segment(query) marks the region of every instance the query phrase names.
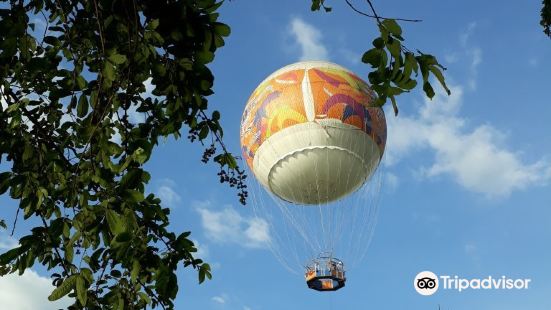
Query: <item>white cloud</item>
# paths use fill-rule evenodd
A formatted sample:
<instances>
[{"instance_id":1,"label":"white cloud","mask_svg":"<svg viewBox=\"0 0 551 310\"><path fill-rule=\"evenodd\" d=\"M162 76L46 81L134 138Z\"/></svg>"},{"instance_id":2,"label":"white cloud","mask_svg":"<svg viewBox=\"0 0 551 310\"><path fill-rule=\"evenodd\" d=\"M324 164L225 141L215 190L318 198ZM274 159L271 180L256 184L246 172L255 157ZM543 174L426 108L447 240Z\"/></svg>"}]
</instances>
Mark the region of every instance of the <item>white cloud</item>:
<instances>
[{"instance_id":1,"label":"white cloud","mask_svg":"<svg viewBox=\"0 0 551 310\"><path fill-rule=\"evenodd\" d=\"M471 90L475 90L477 87L476 80L477 82L478 68L482 61L482 49L471 42L471 38L475 33L477 26L477 22L471 22L463 32L460 36L459 41L464 55L469 61L469 76L467 81L468 85Z\"/></svg>"},{"instance_id":2,"label":"white cloud","mask_svg":"<svg viewBox=\"0 0 551 310\"><path fill-rule=\"evenodd\" d=\"M344 48L342 48L338 50L338 51L345 60L354 65L356 65L360 63L362 56L362 55L351 50Z\"/></svg>"},{"instance_id":3,"label":"white cloud","mask_svg":"<svg viewBox=\"0 0 551 310\"><path fill-rule=\"evenodd\" d=\"M268 223L264 219L256 218L252 218L247 220L246 219L248 227L244 232L247 239L251 244L256 245L260 245L270 240Z\"/></svg>"},{"instance_id":4,"label":"white cloud","mask_svg":"<svg viewBox=\"0 0 551 310\"><path fill-rule=\"evenodd\" d=\"M208 209L209 203L204 202L196 204L196 210L200 213L203 228L208 239L220 243L233 243L252 248L257 248L266 247L270 239L268 223L263 219L256 217L247 217L241 216L232 206L227 206L223 209L219 211Z\"/></svg>"},{"instance_id":5,"label":"white cloud","mask_svg":"<svg viewBox=\"0 0 551 310\"><path fill-rule=\"evenodd\" d=\"M177 206L181 201L181 196L173 188L177 185L173 180L169 179L161 179L161 184L158 188L156 192L157 196L159 197L164 205L171 207Z\"/></svg>"},{"instance_id":6,"label":"white cloud","mask_svg":"<svg viewBox=\"0 0 551 310\"><path fill-rule=\"evenodd\" d=\"M438 93L433 100L426 99L415 115L388 119L389 127L389 142L386 159L386 165L392 165L405 155L421 149L428 149L434 151L434 161L427 167L421 169L420 176L431 177L446 175L468 190L484 194L489 197L506 197L516 190L522 190L528 187L546 184L551 178L551 164L543 159L530 163L523 162L520 153L512 150L505 145L507 135L489 124L483 124L472 128L468 127L468 119L458 116L463 99L464 87L460 85L451 85L452 95L448 97ZM477 70L482 61L482 50L470 43L477 26L474 22L469 24L459 39L460 45L468 71L466 87L471 90L476 89ZM457 61L451 56L449 62Z\"/></svg>"},{"instance_id":7,"label":"white cloud","mask_svg":"<svg viewBox=\"0 0 551 310\"><path fill-rule=\"evenodd\" d=\"M467 51L467 54L470 58L470 65L469 69L470 69L468 82L469 88L474 91L477 87L476 81L477 81L478 72L478 68L479 66L482 62L482 50L478 47L473 47Z\"/></svg>"},{"instance_id":8,"label":"white cloud","mask_svg":"<svg viewBox=\"0 0 551 310\"><path fill-rule=\"evenodd\" d=\"M450 53L444 56L445 61L450 64L455 63L459 60L459 57L457 53L453 52L454 53Z\"/></svg>"},{"instance_id":9,"label":"white cloud","mask_svg":"<svg viewBox=\"0 0 551 310\"><path fill-rule=\"evenodd\" d=\"M530 186L546 184L551 177L551 165L543 159L532 163L524 163L521 158L519 152L512 151L504 145L506 135L502 132L488 124L483 124L470 130L466 125L467 119L458 116L463 96L463 87L456 85L451 85L452 95L448 97L438 93L433 100L426 99L423 105L415 116L401 116L397 118L389 118L389 143L387 155L387 164L391 165L395 163L402 157L419 149L430 149L435 153L434 162L428 167L422 169L422 175L429 177L444 175L452 177L458 184L471 191L484 194L489 197L504 197L516 190L522 190Z\"/></svg>"},{"instance_id":10,"label":"white cloud","mask_svg":"<svg viewBox=\"0 0 551 310\"><path fill-rule=\"evenodd\" d=\"M3 234L0 234L0 250L6 251L14 248L18 246L19 244L18 240L10 236L5 233L1 233Z\"/></svg>"},{"instance_id":11,"label":"white cloud","mask_svg":"<svg viewBox=\"0 0 551 310\"><path fill-rule=\"evenodd\" d=\"M225 298L221 296L216 296L212 297L212 299L213 301L218 303L221 304L225 304L226 302Z\"/></svg>"},{"instance_id":12,"label":"white cloud","mask_svg":"<svg viewBox=\"0 0 551 310\"><path fill-rule=\"evenodd\" d=\"M390 172L386 172L385 175L384 184L384 188L389 192L393 192L397 188L399 184L399 180L397 176L394 174Z\"/></svg>"},{"instance_id":13,"label":"white cloud","mask_svg":"<svg viewBox=\"0 0 551 310\"><path fill-rule=\"evenodd\" d=\"M469 40L472 36L476 29L477 25L477 23L476 22L472 22L468 24L466 29L461 34L459 39L461 46L465 48L467 45Z\"/></svg>"},{"instance_id":14,"label":"white cloud","mask_svg":"<svg viewBox=\"0 0 551 310\"><path fill-rule=\"evenodd\" d=\"M62 308L66 308L73 303L67 296L55 302L50 302L47 298L54 288L51 282L50 278L40 276L32 270L27 269L23 275L11 274L0 277L0 309L21 310L52 310Z\"/></svg>"},{"instance_id":15,"label":"white cloud","mask_svg":"<svg viewBox=\"0 0 551 310\"><path fill-rule=\"evenodd\" d=\"M459 48L455 48L444 56L444 61L448 64L454 64L459 62L468 61L467 67L466 65L468 78L467 79L467 84L470 90L476 90L477 84L478 68L482 62L483 58L482 49L474 43L472 39L476 35L477 22L470 22L459 36Z\"/></svg>"},{"instance_id":16,"label":"white cloud","mask_svg":"<svg viewBox=\"0 0 551 310\"><path fill-rule=\"evenodd\" d=\"M209 249L208 245L199 242L199 241L192 239L192 241L197 249L197 252L194 253L194 257L200 258L204 260L208 257L209 253Z\"/></svg>"},{"instance_id":17,"label":"white cloud","mask_svg":"<svg viewBox=\"0 0 551 310\"><path fill-rule=\"evenodd\" d=\"M477 250L477 246L471 243L467 243L466 245L465 243L464 249L465 253L469 255L474 255Z\"/></svg>"},{"instance_id":18,"label":"white cloud","mask_svg":"<svg viewBox=\"0 0 551 310\"><path fill-rule=\"evenodd\" d=\"M329 58L327 48L321 43L322 35L320 31L313 26L305 22L299 18L292 18L290 25L290 30L301 50L300 61L311 60L326 60Z\"/></svg>"}]
</instances>

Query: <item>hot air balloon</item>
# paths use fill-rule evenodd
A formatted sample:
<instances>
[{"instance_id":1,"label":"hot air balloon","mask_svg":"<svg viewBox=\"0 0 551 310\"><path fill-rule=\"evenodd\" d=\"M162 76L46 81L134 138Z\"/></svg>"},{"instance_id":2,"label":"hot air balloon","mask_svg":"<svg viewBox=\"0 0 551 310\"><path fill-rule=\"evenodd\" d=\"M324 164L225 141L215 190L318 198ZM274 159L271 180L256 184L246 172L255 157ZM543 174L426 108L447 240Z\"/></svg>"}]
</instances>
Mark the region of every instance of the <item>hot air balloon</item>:
<instances>
[{"instance_id":1,"label":"hot air balloon","mask_svg":"<svg viewBox=\"0 0 551 310\"><path fill-rule=\"evenodd\" d=\"M343 258L348 256L351 262L361 260L369 243L375 217L380 180L376 172L384 152L386 140L386 123L383 109L371 105L376 97L368 84L350 71L330 62L312 61L291 64L276 71L269 76L254 90L247 103L242 117L240 133L243 158L254 178L249 184L255 212L270 224L270 247L282 263L290 269L304 271L308 287L321 291L338 290L344 286L346 279Z\"/></svg>"}]
</instances>

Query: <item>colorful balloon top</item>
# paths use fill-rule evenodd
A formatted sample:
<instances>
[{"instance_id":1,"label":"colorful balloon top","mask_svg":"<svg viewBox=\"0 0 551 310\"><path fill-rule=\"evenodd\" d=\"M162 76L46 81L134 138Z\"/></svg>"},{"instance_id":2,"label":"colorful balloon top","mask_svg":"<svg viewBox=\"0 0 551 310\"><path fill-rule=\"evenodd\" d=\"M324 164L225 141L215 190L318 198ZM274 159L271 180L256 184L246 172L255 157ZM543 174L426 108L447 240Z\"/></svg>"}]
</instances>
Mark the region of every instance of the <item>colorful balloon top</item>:
<instances>
[{"instance_id":1,"label":"colorful balloon top","mask_svg":"<svg viewBox=\"0 0 551 310\"><path fill-rule=\"evenodd\" d=\"M335 119L365 131L376 142L382 157L386 141L386 122L383 110L379 107L371 107L375 97L373 92L367 84L357 76L345 68L332 63L316 61L314 62L301 62L289 65L276 71L263 81L254 91L250 97L243 113L241 125L241 145L244 158L252 170L255 152L270 136L283 129L305 122L313 122L323 119Z\"/></svg>"}]
</instances>

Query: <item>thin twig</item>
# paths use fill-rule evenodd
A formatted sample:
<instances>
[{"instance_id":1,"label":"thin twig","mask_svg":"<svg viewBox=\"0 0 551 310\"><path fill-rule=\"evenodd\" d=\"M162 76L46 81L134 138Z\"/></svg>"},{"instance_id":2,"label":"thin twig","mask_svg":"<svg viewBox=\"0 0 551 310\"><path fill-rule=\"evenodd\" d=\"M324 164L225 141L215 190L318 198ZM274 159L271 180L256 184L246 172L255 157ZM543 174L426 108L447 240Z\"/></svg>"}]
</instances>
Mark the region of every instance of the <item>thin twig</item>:
<instances>
[{"instance_id":1,"label":"thin twig","mask_svg":"<svg viewBox=\"0 0 551 310\"><path fill-rule=\"evenodd\" d=\"M350 8L359 14L368 17L377 19L379 23L381 21L379 20L393 19L393 20L409 22L420 22L423 20L417 19L396 18L385 17L379 16L375 13L375 11L372 7L372 11L374 12L374 15L371 15L359 10L354 6L352 4L349 0L345 0L345 1ZM370 1L368 0L368 3L372 6Z\"/></svg>"},{"instance_id":2,"label":"thin twig","mask_svg":"<svg viewBox=\"0 0 551 310\"><path fill-rule=\"evenodd\" d=\"M18 216L20 211L20 208L17 208L17 210L14 220L12 230L10 236L11 237L13 237L16 226L17 220L18 220Z\"/></svg>"},{"instance_id":3,"label":"thin twig","mask_svg":"<svg viewBox=\"0 0 551 310\"><path fill-rule=\"evenodd\" d=\"M48 238L51 243L52 248L54 249L55 253L60 261L61 264L63 269L67 275L67 276L71 275L70 271L66 265L65 260L61 255L59 251L58 246L54 243L49 234L49 230L50 228L45 219L43 215L39 212L38 212L44 226L48 231Z\"/></svg>"},{"instance_id":4,"label":"thin twig","mask_svg":"<svg viewBox=\"0 0 551 310\"><path fill-rule=\"evenodd\" d=\"M164 304L156 293L149 288L139 279L137 279L137 281L146 291L149 295L153 297L162 308L162 309L166 309L165 305Z\"/></svg>"},{"instance_id":5,"label":"thin twig","mask_svg":"<svg viewBox=\"0 0 551 310\"><path fill-rule=\"evenodd\" d=\"M370 7L372 11L374 16L379 24L381 23L380 18L376 12L376 11L371 1L372 0L366 0Z\"/></svg>"},{"instance_id":6,"label":"thin twig","mask_svg":"<svg viewBox=\"0 0 551 310\"><path fill-rule=\"evenodd\" d=\"M105 47L104 42L102 29L100 21L100 19L97 2L98 1L94 0L94 4L95 10L96 19L98 26L98 30L100 38L100 41L102 49L103 54L105 55Z\"/></svg>"}]
</instances>

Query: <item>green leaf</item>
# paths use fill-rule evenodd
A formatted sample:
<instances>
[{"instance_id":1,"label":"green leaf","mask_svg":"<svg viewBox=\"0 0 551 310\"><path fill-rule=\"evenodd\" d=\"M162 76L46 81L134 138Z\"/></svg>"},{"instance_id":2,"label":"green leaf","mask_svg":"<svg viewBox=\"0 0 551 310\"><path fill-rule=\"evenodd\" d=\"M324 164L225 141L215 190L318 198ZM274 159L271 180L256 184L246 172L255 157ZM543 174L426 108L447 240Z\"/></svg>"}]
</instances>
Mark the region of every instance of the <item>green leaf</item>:
<instances>
[{"instance_id":1,"label":"green leaf","mask_svg":"<svg viewBox=\"0 0 551 310\"><path fill-rule=\"evenodd\" d=\"M198 279L200 284L204 282L205 278L211 279L212 278L210 266L209 265L205 263L204 265L203 263L199 269Z\"/></svg>"},{"instance_id":2,"label":"green leaf","mask_svg":"<svg viewBox=\"0 0 551 310\"><path fill-rule=\"evenodd\" d=\"M409 79L411 75L413 68L414 64L416 64L416 61L413 54L410 52L406 52L405 54L404 63L404 67L402 80Z\"/></svg>"},{"instance_id":3,"label":"green leaf","mask_svg":"<svg viewBox=\"0 0 551 310\"><path fill-rule=\"evenodd\" d=\"M74 256L74 250L73 245L67 245L65 248L65 259L70 263L72 263Z\"/></svg>"},{"instance_id":4,"label":"green leaf","mask_svg":"<svg viewBox=\"0 0 551 310\"><path fill-rule=\"evenodd\" d=\"M132 155L135 161L141 164L145 163L149 156L148 152L146 152L143 148L139 147Z\"/></svg>"},{"instance_id":5,"label":"green leaf","mask_svg":"<svg viewBox=\"0 0 551 310\"><path fill-rule=\"evenodd\" d=\"M233 155L228 153L224 153L224 154L217 155L214 159L214 161L219 163L222 167L227 165L230 169L235 169L237 166L237 162L233 156Z\"/></svg>"},{"instance_id":6,"label":"green leaf","mask_svg":"<svg viewBox=\"0 0 551 310\"><path fill-rule=\"evenodd\" d=\"M10 172L4 172L0 173L0 195L1 195L5 192L6 192L10 185L11 174L13 174Z\"/></svg>"},{"instance_id":7,"label":"green leaf","mask_svg":"<svg viewBox=\"0 0 551 310\"><path fill-rule=\"evenodd\" d=\"M392 105L395 115L396 117L398 114L398 108L395 97L396 96L392 95L390 97Z\"/></svg>"},{"instance_id":8,"label":"green leaf","mask_svg":"<svg viewBox=\"0 0 551 310\"><path fill-rule=\"evenodd\" d=\"M117 234L115 238L115 241L121 243L126 243L130 241L132 237L132 235L128 232L124 232Z\"/></svg>"},{"instance_id":9,"label":"green leaf","mask_svg":"<svg viewBox=\"0 0 551 310\"><path fill-rule=\"evenodd\" d=\"M20 103L18 102L19 103L10 104L6 110L7 113L10 113L15 111L19 109L20 107Z\"/></svg>"},{"instance_id":10,"label":"green leaf","mask_svg":"<svg viewBox=\"0 0 551 310\"><path fill-rule=\"evenodd\" d=\"M385 40L381 37L376 37L378 38L374 39L372 43L375 48L379 49L383 49L385 45Z\"/></svg>"},{"instance_id":11,"label":"green leaf","mask_svg":"<svg viewBox=\"0 0 551 310\"><path fill-rule=\"evenodd\" d=\"M82 94L79 99L77 107L77 116L81 118L85 117L88 113L88 106L89 108L87 97L85 94Z\"/></svg>"},{"instance_id":12,"label":"green leaf","mask_svg":"<svg viewBox=\"0 0 551 310\"><path fill-rule=\"evenodd\" d=\"M115 269L113 269L112 271L111 269L110 275L116 278L120 278L122 275L122 274L119 270Z\"/></svg>"},{"instance_id":13,"label":"green leaf","mask_svg":"<svg viewBox=\"0 0 551 310\"><path fill-rule=\"evenodd\" d=\"M126 190L125 193L126 193L126 197L131 201L136 203L140 202L144 200L144 195L142 192L135 190Z\"/></svg>"},{"instance_id":14,"label":"green leaf","mask_svg":"<svg viewBox=\"0 0 551 310\"><path fill-rule=\"evenodd\" d=\"M103 68L102 73L105 79L112 81L115 79L115 72L113 67L109 62L105 62L105 64Z\"/></svg>"},{"instance_id":15,"label":"green leaf","mask_svg":"<svg viewBox=\"0 0 551 310\"><path fill-rule=\"evenodd\" d=\"M231 30L229 26L225 24L216 22L215 24L214 22L214 29L215 33L221 36L229 36L231 32Z\"/></svg>"},{"instance_id":16,"label":"green leaf","mask_svg":"<svg viewBox=\"0 0 551 310\"><path fill-rule=\"evenodd\" d=\"M138 294L140 298L140 300L144 301L145 303L149 305L151 302L151 300L149 296L144 292L140 292L142 291L138 292Z\"/></svg>"},{"instance_id":17,"label":"green leaf","mask_svg":"<svg viewBox=\"0 0 551 310\"><path fill-rule=\"evenodd\" d=\"M443 75L439 68L435 66L431 66L430 69L430 70L433 74L438 80L449 96L451 93L451 92L447 86Z\"/></svg>"},{"instance_id":18,"label":"green leaf","mask_svg":"<svg viewBox=\"0 0 551 310\"><path fill-rule=\"evenodd\" d=\"M380 65L382 58L382 53L381 49L373 48L364 53L362 57L362 62L369 64L374 68L378 67Z\"/></svg>"},{"instance_id":19,"label":"green leaf","mask_svg":"<svg viewBox=\"0 0 551 310\"><path fill-rule=\"evenodd\" d=\"M76 78L76 82L79 90L82 90L86 88L87 83L85 79L80 75Z\"/></svg>"},{"instance_id":20,"label":"green leaf","mask_svg":"<svg viewBox=\"0 0 551 310\"><path fill-rule=\"evenodd\" d=\"M152 19L148 24L146 28L148 30L155 30L159 25L159 19Z\"/></svg>"},{"instance_id":21,"label":"green leaf","mask_svg":"<svg viewBox=\"0 0 551 310\"><path fill-rule=\"evenodd\" d=\"M401 28L396 21L397 20L391 19L385 19L382 23L389 32L396 36L400 36L402 34L402 30Z\"/></svg>"},{"instance_id":22,"label":"green leaf","mask_svg":"<svg viewBox=\"0 0 551 310\"><path fill-rule=\"evenodd\" d=\"M67 278L62 282L60 286L55 289L54 290L48 297L48 301L53 301L58 300L65 296L74 288L78 275L73 274Z\"/></svg>"},{"instance_id":23,"label":"green leaf","mask_svg":"<svg viewBox=\"0 0 551 310\"><path fill-rule=\"evenodd\" d=\"M214 121L218 121L220 118L220 112L218 111L214 111L212 114L212 120Z\"/></svg>"},{"instance_id":24,"label":"green leaf","mask_svg":"<svg viewBox=\"0 0 551 310\"><path fill-rule=\"evenodd\" d=\"M435 93L430 83L428 81L423 83L423 89L427 96L432 99L434 97Z\"/></svg>"},{"instance_id":25,"label":"green leaf","mask_svg":"<svg viewBox=\"0 0 551 310\"><path fill-rule=\"evenodd\" d=\"M209 132L209 127L206 125L204 125L201 129L198 136L200 140L203 140L208 136Z\"/></svg>"},{"instance_id":26,"label":"green leaf","mask_svg":"<svg viewBox=\"0 0 551 310\"><path fill-rule=\"evenodd\" d=\"M80 303L82 306L86 306L87 300L87 291L85 282L85 278L81 275L76 276L76 286L77 298Z\"/></svg>"},{"instance_id":27,"label":"green leaf","mask_svg":"<svg viewBox=\"0 0 551 310\"><path fill-rule=\"evenodd\" d=\"M136 281L140 271L141 271L141 267L140 263L138 259L134 259L133 262L131 272L131 279L132 283L136 283Z\"/></svg>"},{"instance_id":28,"label":"green leaf","mask_svg":"<svg viewBox=\"0 0 551 310\"><path fill-rule=\"evenodd\" d=\"M401 52L401 45L399 41L394 39L388 43L387 44L388 49L392 56L396 59L400 58Z\"/></svg>"},{"instance_id":29,"label":"green leaf","mask_svg":"<svg viewBox=\"0 0 551 310\"><path fill-rule=\"evenodd\" d=\"M406 81L405 82L400 84L400 87L404 88L402 89L410 90L416 87L417 83L417 81L412 79L410 79Z\"/></svg>"},{"instance_id":30,"label":"green leaf","mask_svg":"<svg viewBox=\"0 0 551 310\"><path fill-rule=\"evenodd\" d=\"M213 53L209 51L201 51L196 53L196 59L199 63L206 64L212 62L214 58L214 53Z\"/></svg>"},{"instance_id":31,"label":"green leaf","mask_svg":"<svg viewBox=\"0 0 551 310\"><path fill-rule=\"evenodd\" d=\"M124 223L121 216L117 213L111 209L107 209L109 210L106 210L106 217L109 228L110 231L115 235L117 235L125 231Z\"/></svg>"},{"instance_id":32,"label":"green leaf","mask_svg":"<svg viewBox=\"0 0 551 310\"><path fill-rule=\"evenodd\" d=\"M6 252L0 255L0 265L6 265L10 263L15 259L21 255L23 252L24 254L25 248L22 246L9 250Z\"/></svg>"},{"instance_id":33,"label":"green leaf","mask_svg":"<svg viewBox=\"0 0 551 310\"><path fill-rule=\"evenodd\" d=\"M119 65L124 63L127 61L127 57L124 55L118 54L114 54L110 56L109 57L108 59L113 63L117 65Z\"/></svg>"}]
</instances>

